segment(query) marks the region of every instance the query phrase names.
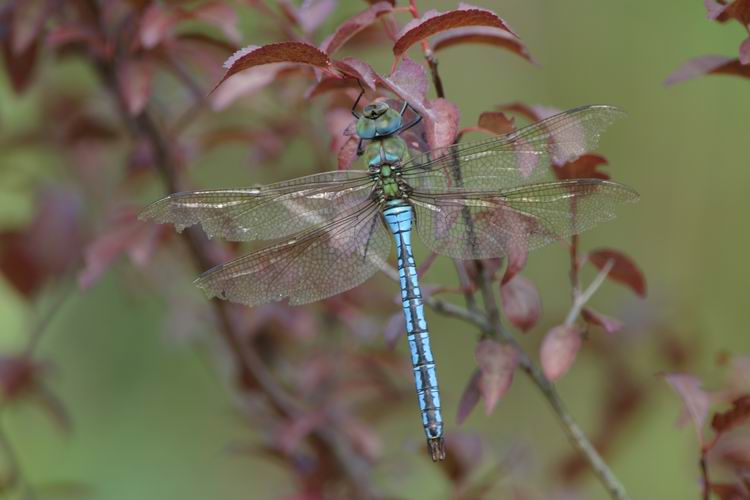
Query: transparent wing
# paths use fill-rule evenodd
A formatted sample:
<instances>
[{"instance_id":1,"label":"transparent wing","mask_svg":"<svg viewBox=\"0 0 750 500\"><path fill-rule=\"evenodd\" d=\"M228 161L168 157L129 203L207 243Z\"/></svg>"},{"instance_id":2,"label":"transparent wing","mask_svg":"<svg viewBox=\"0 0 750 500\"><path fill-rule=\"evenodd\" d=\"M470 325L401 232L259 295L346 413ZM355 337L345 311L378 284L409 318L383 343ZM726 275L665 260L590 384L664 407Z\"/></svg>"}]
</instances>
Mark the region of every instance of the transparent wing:
<instances>
[{"instance_id":1,"label":"transparent wing","mask_svg":"<svg viewBox=\"0 0 750 500\"><path fill-rule=\"evenodd\" d=\"M423 191L439 192L459 187L477 191L496 191L538 181L549 174L549 165L564 163L596 148L601 133L615 120L624 115L623 111L611 106L596 105L576 108L553 116L506 135L480 142L454 145L415 156L402 167L402 175L405 181L415 189Z\"/></svg>"},{"instance_id":2,"label":"transparent wing","mask_svg":"<svg viewBox=\"0 0 750 500\"><path fill-rule=\"evenodd\" d=\"M450 193L434 194L412 193L411 200L415 207L417 232L422 241L435 252L459 259L477 259L504 256L515 250L531 250L588 229L601 222L614 218L614 207L622 203L638 201L638 194L626 185L599 179L575 179L556 182L542 183L506 190L496 194L458 190Z\"/></svg>"},{"instance_id":3,"label":"transparent wing","mask_svg":"<svg viewBox=\"0 0 750 500\"><path fill-rule=\"evenodd\" d=\"M308 228L320 225L331 220L337 213L358 205L369 198L373 184L366 171L348 170L321 173L264 186L243 189L185 192L172 194L150 205L140 214L140 218L153 220L159 223L173 223L178 231L195 224L200 224L208 236L237 241L268 240L287 236Z\"/></svg>"},{"instance_id":4,"label":"transparent wing","mask_svg":"<svg viewBox=\"0 0 750 500\"><path fill-rule=\"evenodd\" d=\"M369 202L353 212L344 215L326 225L308 231L289 241L253 253L226 264L215 267L199 277L195 283L209 295L253 306L287 298L292 305L314 302L348 290L365 281L384 265L390 252L391 242L381 216L379 205Z\"/></svg>"}]
</instances>

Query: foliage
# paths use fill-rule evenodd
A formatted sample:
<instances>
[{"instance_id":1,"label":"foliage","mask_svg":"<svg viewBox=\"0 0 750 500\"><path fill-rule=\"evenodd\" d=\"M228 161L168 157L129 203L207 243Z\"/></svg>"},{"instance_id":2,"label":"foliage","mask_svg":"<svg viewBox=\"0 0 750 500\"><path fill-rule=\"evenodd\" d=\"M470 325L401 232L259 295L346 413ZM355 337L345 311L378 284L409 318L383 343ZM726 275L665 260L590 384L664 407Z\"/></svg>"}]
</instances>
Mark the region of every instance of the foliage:
<instances>
[{"instance_id":1,"label":"foliage","mask_svg":"<svg viewBox=\"0 0 750 500\"><path fill-rule=\"evenodd\" d=\"M215 361L237 394L238 411L263 437L240 452L277 462L295 481L291 498L364 498L382 495L372 471L384 462L384 439L376 429L407 397L406 362L391 351L403 328L390 290L372 283L304 309L274 303L251 310L220 302L196 302L170 276L191 276L235 255L240 248L206 240L202 234L188 229L181 240L168 228L144 224L135 218L140 206L157 194L198 187L194 165L220 148L246 147L249 177L266 176L283 163L288 143L301 139L310 159L309 171L349 168L356 159L356 139L351 132L351 106L362 86L368 99L387 98L408 101L424 118L424 126L408 138L416 149L445 147L471 134L498 135L514 130L518 121L536 121L557 112L553 108L515 103L488 105L473 126L461 128L459 97L446 98L436 56L445 49L470 50L471 44L485 44L534 62L523 41L499 14L463 3L448 12L418 11L417 2L362 1L356 14L342 19L334 0L309 0L299 5L287 0L164 2L152 0L11 0L0 8L0 41L6 73L14 91L21 96L37 87L49 88L53 69L73 63L85 66L88 79L79 86L61 85L43 98L40 124L5 137L0 148L44 151L59 166L54 183L35 182L33 215L0 233L0 272L25 300L34 304L73 281L81 292L95 286L105 273L116 272L165 299L174 333L205 343L216 335L225 346ZM591 465L615 498L623 498L601 457L613 453L613 441L647 398L644 386L599 336L621 332L625 322L592 309L587 302L608 279L643 297L647 283L636 262L618 249L584 249L578 236L566 244L569 255L571 308L565 318L545 318L537 285L523 274L528 253L521 247L506 259L456 264L458 286L447 281L423 286L432 309L472 323L481 334L475 350L477 369L469 376L456 414L461 424L482 400L487 415L496 411L519 369L528 374L566 425L577 449L560 462L558 480L544 498L568 487ZM705 459L746 471L748 459L726 436L737 434L747 417L747 398L738 388L707 395L694 378L667 376L689 405ZM456 498L480 498L511 487L518 497L533 494L527 485L498 483L518 460L519 450L495 450L481 435L449 429L446 475ZM37 358L36 346L47 325L44 319L31 333L28 348L0 357L0 393L4 406L36 402L64 429L70 426L64 404L53 393L49 362ZM608 361L603 377L610 384L591 445L581 433L551 384L572 369L579 352L589 347ZM669 78L672 83L703 73L747 74L750 38L741 43L739 59L697 59ZM608 178L606 157L590 152L574 160L553 165L557 178ZM295 347L300 339L318 339L333 328L365 340L382 331L387 339L364 351L352 342L328 343L315 353ZM722 23L733 19L748 27L747 2L719 3L707 0L710 17ZM540 369L500 322L500 312L519 333L538 337ZM0 490L43 493L13 466L1 477ZM703 430L709 404L733 405L713 417L714 440L704 443ZM366 61L373 49L393 55L389 72L378 72ZM736 498L742 483L708 483L706 487L722 498ZM589 285L582 284L582 269L597 273ZM429 272L434 255L422 260L420 274ZM682 366L678 359L665 367L674 371ZM466 309L455 306L456 297L466 301ZM14 453L4 437L4 452ZM246 39L259 45L239 46ZM476 304L480 295L486 310Z\"/></svg>"}]
</instances>

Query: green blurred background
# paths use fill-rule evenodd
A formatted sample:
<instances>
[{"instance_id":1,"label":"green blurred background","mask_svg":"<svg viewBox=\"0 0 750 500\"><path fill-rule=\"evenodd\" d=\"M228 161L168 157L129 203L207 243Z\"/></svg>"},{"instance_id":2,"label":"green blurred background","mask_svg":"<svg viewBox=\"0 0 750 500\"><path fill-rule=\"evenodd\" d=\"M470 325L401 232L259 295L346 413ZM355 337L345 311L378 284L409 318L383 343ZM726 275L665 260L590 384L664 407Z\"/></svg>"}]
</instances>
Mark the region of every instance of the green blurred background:
<instances>
[{"instance_id":1,"label":"green blurred background","mask_svg":"<svg viewBox=\"0 0 750 500\"><path fill-rule=\"evenodd\" d=\"M750 237L745 196L750 179L747 151L750 83L737 77L704 77L667 88L662 81L686 60L704 54L734 55L745 34L739 26L709 22L701 1L534 0L474 1L491 8L511 24L540 65L533 67L512 54L484 46L457 46L438 54L447 96L461 108L463 125L473 124L480 113L502 103L517 101L567 108L592 102L623 106L630 117L609 129L599 150L610 160L609 174L641 192L641 203L623 208L618 219L584 235L583 249L605 246L623 250L639 263L649 282L645 305L617 284L606 284L594 300L594 307L630 321L618 351L654 389L645 406L617 441L611 464L635 499L682 499L698 497L697 445L691 430L674 426L681 403L657 374L664 369L652 333L662 324L696 346L699 357L694 370L709 383L716 378L715 355L721 351L747 353L747 291L750 286ZM228 452L231 444L252 442L252 434L236 415L222 376L204 351L164 336L165 301L125 285L124 273L112 272L91 290L71 297L52 324L39 353L52 361L56 370L51 385L70 411L75 430L69 435L60 434L35 408L22 406L5 413L4 421L25 473L33 483L72 481L86 483L98 499L220 499L271 498L291 491L286 473L268 462ZM545 401L522 374L489 418L477 409L462 428L479 432L497 446L518 441L530 442L533 454L523 472L529 484L543 484L553 462L570 449ZM423 456L413 402L408 399L384 427L385 456L402 453L402 442L420 440L406 469L377 471L379 481L389 491L407 498L443 498L445 477ZM474 367L475 332L466 325L429 313L450 432L456 428L454 413L465 381ZM567 255L563 247L556 246L532 253L525 274L539 286L544 306L543 323L523 340L533 351L544 331L564 317L568 304ZM584 349L578 361L557 387L587 431L599 415L605 359ZM42 80L26 95L18 99L0 77L0 111L3 133L39 119L36 108L47 87L60 80L85 84L93 77L80 66L72 64L42 73ZM0 221L7 226L28 215L31 199L13 178L15 167L44 172L43 157L17 155L3 158ZM32 309L0 280L0 346L5 350L21 345L46 303ZM238 182L237 168L203 170L197 164L194 176L213 186ZM305 173L303 150L296 149L271 176L279 180ZM443 258L430 272L428 281L452 284L454 279L451 263ZM243 161L237 150L209 159L212 165ZM342 19L365 4L346 1L333 18ZM391 62L384 48L370 62L383 71ZM591 498L606 497L598 484L591 478L584 485ZM420 8L450 9L452 2L419 0ZM245 30L245 43L259 43L252 31ZM404 341L397 349L406 357Z\"/></svg>"}]
</instances>

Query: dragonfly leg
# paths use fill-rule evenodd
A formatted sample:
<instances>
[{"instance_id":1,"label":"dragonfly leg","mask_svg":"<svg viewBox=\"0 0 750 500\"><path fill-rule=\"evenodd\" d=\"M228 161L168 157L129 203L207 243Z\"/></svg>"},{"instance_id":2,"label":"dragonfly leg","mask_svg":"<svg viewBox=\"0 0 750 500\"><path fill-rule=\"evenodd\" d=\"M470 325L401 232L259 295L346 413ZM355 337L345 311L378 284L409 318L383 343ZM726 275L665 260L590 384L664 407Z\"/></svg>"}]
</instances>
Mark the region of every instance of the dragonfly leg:
<instances>
[{"instance_id":1,"label":"dragonfly leg","mask_svg":"<svg viewBox=\"0 0 750 500\"><path fill-rule=\"evenodd\" d=\"M422 115L407 102L405 102L401 112L402 117L407 108L411 108L416 115L415 119L411 122L400 127L395 133L398 134L403 132L413 127L419 123L422 119Z\"/></svg>"},{"instance_id":2,"label":"dragonfly leg","mask_svg":"<svg viewBox=\"0 0 750 500\"><path fill-rule=\"evenodd\" d=\"M360 118L360 114L356 112L356 109L361 99L365 93L365 90L361 83L359 79L357 79L357 82L361 90L361 91L358 96L353 105L351 111L354 117L358 119Z\"/></svg>"}]
</instances>

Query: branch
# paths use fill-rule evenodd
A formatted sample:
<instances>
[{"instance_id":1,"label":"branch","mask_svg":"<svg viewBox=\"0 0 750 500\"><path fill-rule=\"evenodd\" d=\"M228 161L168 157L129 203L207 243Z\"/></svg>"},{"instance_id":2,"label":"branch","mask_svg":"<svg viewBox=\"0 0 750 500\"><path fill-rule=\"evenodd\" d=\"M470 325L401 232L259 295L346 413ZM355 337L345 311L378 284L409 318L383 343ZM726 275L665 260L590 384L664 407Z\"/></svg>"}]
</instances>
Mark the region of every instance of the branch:
<instances>
[{"instance_id":1,"label":"branch","mask_svg":"<svg viewBox=\"0 0 750 500\"><path fill-rule=\"evenodd\" d=\"M628 497L623 486L603 459L596 450L568 411L552 383L532 361L526 352L502 324L498 305L493 290L491 277L487 273L481 260L475 261L479 285L485 308L485 315L477 314L473 309L473 296L466 294L467 306L472 310L457 308L438 301L427 299L426 303L437 312L466 320L475 324L485 336L489 336L514 347L518 353L519 364L523 370L532 380L546 399L561 423L565 432L573 445L583 454L595 474L614 500L627 500ZM428 46L423 45L423 51L431 72L433 83L438 97L445 98L443 83L438 71L438 61ZM409 0L413 16L419 17L414 0ZM592 283L591 294L601 284ZM585 293L586 301L591 296ZM610 269L606 269L605 278Z\"/></svg>"},{"instance_id":2,"label":"branch","mask_svg":"<svg viewBox=\"0 0 750 500\"><path fill-rule=\"evenodd\" d=\"M247 394L261 393L276 413L287 419L293 419L303 412L296 402L275 380L255 350L245 342L231 317L230 310L231 304L214 298L211 304L218 323L218 331L233 359L237 372L236 384L240 391ZM100 76L115 100L121 117L133 135L146 137L154 152L157 166L167 192L171 193L179 191L175 158L167 137L147 110L135 116L128 112L117 89L115 70L110 62L95 60L94 64ZM370 473L369 463L355 452L335 431L330 429L316 428L310 432L311 445L319 452L329 456L331 461L336 464L358 498L372 498L376 496L371 487L369 479ZM189 228L181 233L197 269L201 271L213 267L210 250L205 239L193 229Z\"/></svg>"}]
</instances>

